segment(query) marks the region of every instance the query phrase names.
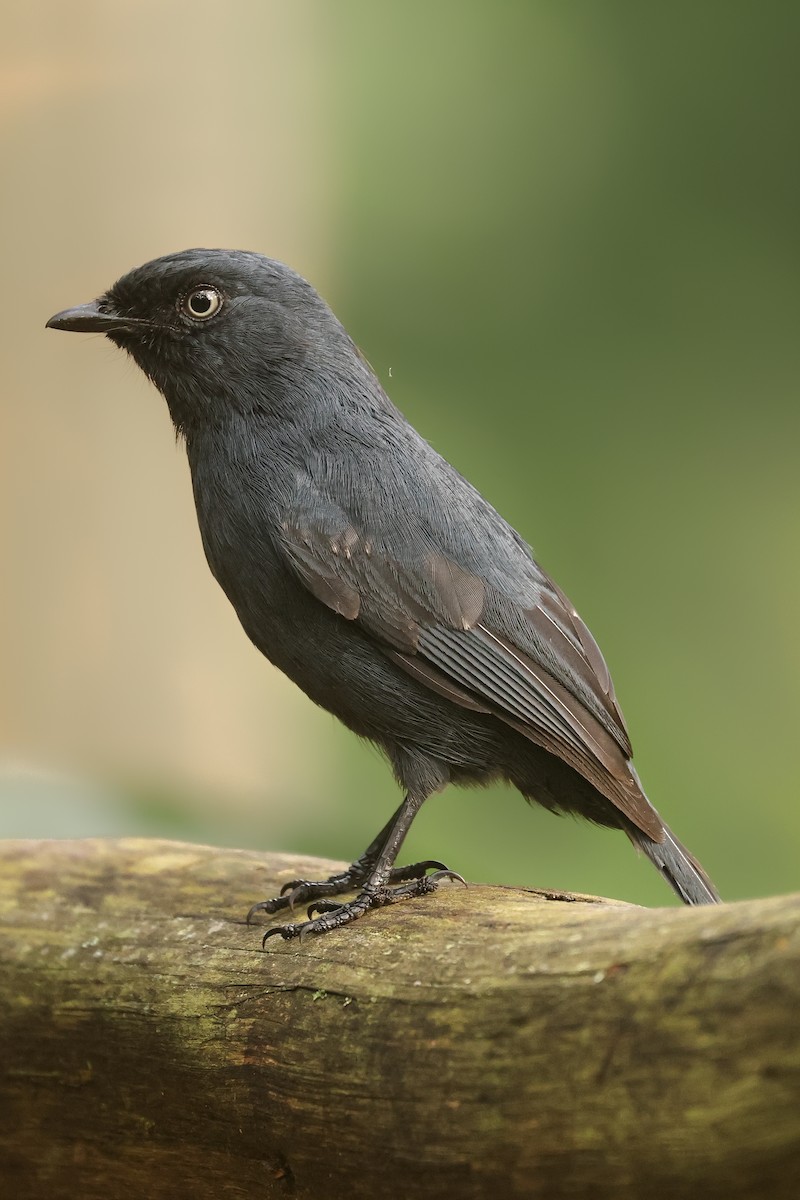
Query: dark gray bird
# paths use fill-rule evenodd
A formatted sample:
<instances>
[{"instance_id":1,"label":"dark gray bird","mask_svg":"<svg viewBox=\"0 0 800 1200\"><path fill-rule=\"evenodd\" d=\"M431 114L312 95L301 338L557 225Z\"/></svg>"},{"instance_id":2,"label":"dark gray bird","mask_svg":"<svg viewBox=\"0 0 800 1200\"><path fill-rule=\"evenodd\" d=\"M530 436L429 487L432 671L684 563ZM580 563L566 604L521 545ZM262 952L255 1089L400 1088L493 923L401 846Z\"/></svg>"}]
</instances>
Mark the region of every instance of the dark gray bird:
<instances>
[{"instance_id":1,"label":"dark gray bird","mask_svg":"<svg viewBox=\"0 0 800 1200\"><path fill-rule=\"evenodd\" d=\"M256 904L250 912L273 913L311 899L308 921L269 929L285 938L337 928L377 906L434 890L442 878L460 878L436 861L395 869L395 859L414 816L426 798L450 782L483 783L499 776L513 783L528 800L622 830L650 859L686 904L714 903L720 897L702 868L675 838L646 798L631 762L631 745L606 665L592 635L562 591L536 563L527 544L476 490L415 431L391 402L348 334L312 286L287 266L254 253L191 249L156 260L128 273L97 301L59 313L46 323L56 329L103 332L130 354L165 397L176 429L186 443L201 534L208 562L254 645L314 700L383 749L406 796L390 821L346 872L323 882L293 881L279 897ZM359 892L349 904L329 899L348 891Z\"/></svg>"}]
</instances>

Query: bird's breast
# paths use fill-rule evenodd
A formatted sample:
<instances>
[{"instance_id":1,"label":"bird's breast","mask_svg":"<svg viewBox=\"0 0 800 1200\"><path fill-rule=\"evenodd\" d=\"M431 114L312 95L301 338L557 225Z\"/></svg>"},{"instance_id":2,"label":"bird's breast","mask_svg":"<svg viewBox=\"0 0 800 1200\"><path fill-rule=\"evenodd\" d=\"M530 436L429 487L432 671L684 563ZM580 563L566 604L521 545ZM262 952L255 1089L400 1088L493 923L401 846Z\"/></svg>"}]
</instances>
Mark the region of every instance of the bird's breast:
<instances>
[{"instance_id":1,"label":"bird's breast","mask_svg":"<svg viewBox=\"0 0 800 1200\"><path fill-rule=\"evenodd\" d=\"M257 619L265 634L284 608L289 581L277 546L282 508L280 481L260 469L254 457L236 453L237 446L219 445L209 440L204 444L187 445L198 522L205 554L211 570L233 605L249 633L257 611Z\"/></svg>"}]
</instances>

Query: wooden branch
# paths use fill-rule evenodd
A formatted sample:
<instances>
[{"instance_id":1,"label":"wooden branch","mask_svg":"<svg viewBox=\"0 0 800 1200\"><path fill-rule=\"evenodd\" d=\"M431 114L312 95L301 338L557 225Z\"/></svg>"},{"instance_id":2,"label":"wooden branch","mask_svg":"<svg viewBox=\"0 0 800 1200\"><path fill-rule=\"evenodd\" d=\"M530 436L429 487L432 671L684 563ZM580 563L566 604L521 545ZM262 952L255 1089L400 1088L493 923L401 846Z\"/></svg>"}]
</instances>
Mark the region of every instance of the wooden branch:
<instances>
[{"instance_id":1,"label":"wooden branch","mask_svg":"<svg viewBox=\"0 0 800 1200\"><path fill-rule=\"evenodd\" d=\"M788 1198L800 1195L800 895L707 908L648 910L606 901L484 886L444 886L436 895L384 909L341 931L300 944L271 941L262 953L259 928L243 924L248 906L294 876L327 876L333 863L146 840L0 843L0 1177L5 1195L20 1197L138 1198L298 1197L302 1200L555 1197Z\"/></svg>"}]
</instances>

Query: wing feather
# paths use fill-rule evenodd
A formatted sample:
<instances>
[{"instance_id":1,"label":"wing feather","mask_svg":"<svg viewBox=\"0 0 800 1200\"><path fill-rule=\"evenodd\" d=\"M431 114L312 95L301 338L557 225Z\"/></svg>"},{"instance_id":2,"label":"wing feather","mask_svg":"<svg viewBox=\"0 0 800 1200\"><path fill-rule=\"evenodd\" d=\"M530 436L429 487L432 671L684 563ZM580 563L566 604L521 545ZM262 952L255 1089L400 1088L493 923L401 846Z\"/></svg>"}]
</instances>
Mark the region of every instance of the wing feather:
<instances>
[{"instance_id":1,"label":"wing feather","mask_svg":"<svg viewBox=\"0 0 800 1200\"><path fill-rule=\"evenodd\" d=\"M630 763L630 743L607 668L596 642L564 594L542 572L535 604L526 608L499 593L487 581L435 548L426 537L392 548L359 531L344 510L317 496L313 505L297 505L282 526L282 543L290 565L315 597L346 619L358 621L390 658L423 684L460 706L493 715L576 769L636 825L657 842L663 837L663 825L644 795ZM303 500L308 501L310 489L306 482Z\"/></svg>"}]
</instances>

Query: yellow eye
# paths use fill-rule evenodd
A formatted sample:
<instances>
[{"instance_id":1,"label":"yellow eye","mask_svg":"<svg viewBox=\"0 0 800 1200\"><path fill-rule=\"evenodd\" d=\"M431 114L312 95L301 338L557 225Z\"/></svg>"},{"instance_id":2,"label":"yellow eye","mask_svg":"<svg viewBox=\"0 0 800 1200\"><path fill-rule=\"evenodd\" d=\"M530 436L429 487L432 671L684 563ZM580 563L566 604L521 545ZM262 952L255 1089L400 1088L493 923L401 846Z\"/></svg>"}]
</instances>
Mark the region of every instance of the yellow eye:
<instances>
[{"instance_id":1,"label":"yellow eye","mask_svg":"<svg viewBox=\"0 0 800 1200\"><path fill-rule=\"evenodd\" d=\"M195 288L183 299L181 307L186 315L195 320L204 321L214 316L222 308L222 298L218 290L211 286L201 286Z\"/></svg>"}]
</instances>

